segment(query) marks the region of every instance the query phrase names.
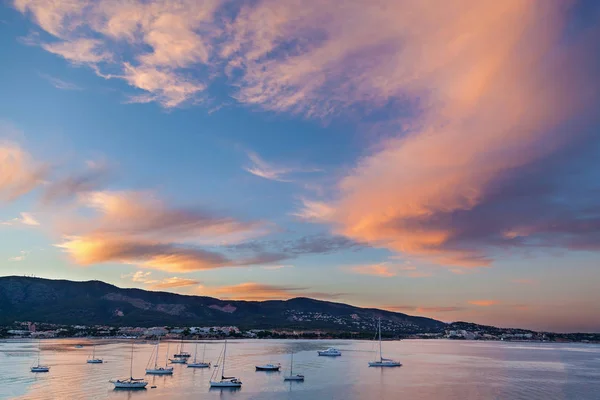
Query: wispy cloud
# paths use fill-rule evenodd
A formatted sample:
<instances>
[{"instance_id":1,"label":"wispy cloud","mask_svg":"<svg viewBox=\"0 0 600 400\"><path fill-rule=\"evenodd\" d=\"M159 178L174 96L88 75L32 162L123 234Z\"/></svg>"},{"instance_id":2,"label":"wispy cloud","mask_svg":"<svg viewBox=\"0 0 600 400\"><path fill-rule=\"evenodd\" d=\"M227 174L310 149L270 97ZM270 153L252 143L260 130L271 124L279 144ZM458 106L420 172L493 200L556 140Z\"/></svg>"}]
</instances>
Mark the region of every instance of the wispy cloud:
<instances>
[{"instance_id":1,"label":"wispy cloud","mask_svg":"<svg viewBox=\"0 0 600 400\"><path fill-rule=\"evenodd\" d=\"M197 294L225 299L238 300L252 300L256 301L267 300L277 300L288 299L296 297L307 297L325 299L337 298L341 294L333 293L327 293L313 292L308 289L303 287L263 284L252 282L247 282L231 286L209 287L200 287Z\"/></svg>"},{"instance_id":2,"label":"wispy cloud","mask_svg":"<svg viewBox=\"0 0 600 400\"><path fill-rule=\"evenodd\" d=\"M47 166L34 162L32 156L24 150L16 143L0 141L0 201L11 201L31 191L42 183L47 173Z\"/></svg>"},{"instance_id":3,"label":"wispy cloud","mask_svg":"<svg viewBox=\"0 0 600 400\"><path fill-rule=\"evenodd\" d=\"M385 306L381 308L393 311L408 312L413 312L426 314L435 313L449 313L456 312L464 310L464 307L450 306L419 306L403 305L398 306Z\"/></svg>"},{"instance_id":4,"label":"wispy cloud","mask_svg":"<svg viewBox=\"0 0 600 400\"><path fill-rule=\"evenodd\" d=\"M59 78L55 77L45 74L40 74L40 76L46 80L53 86L58 89L74 91L83 90L83 88L71 82L66 81Z\"/></svg>"},{"instance_id":5,"label":"wispy cloud","mask_svg":"<svg viewBox=\"0 0 600 400\"><path fill-rule=\"evenodd\" d=\"M360 266L354 266L348 270L354 273L366 275L370 275L382 277L392 277L397 275L397 272L392 270L389 266L384 263L376 264Z\"/></svg>"},{"instance_id":6,"label":"wispy cloud","mask_svg":"<svg viewBox=\"0 0 600 400\"><path fill-rule=\"evenodd\" d=\"M265 265L267 266L262 266L261 269L270 270L277 270L287 268L292 268L295 266L291 265Z\"/></svg>"},{"instance_id":7,"label":"wispy cloud","mask_svg":"<svg viewBox=\"0 0 600 400\"><path fill-rule=\"evenodd\" d=\"M153 284L151 287L151 289L159 290L170 289L200 285L200 281L194 279L175 277L166 278L157 283Z\"/></svg>"},{"instance_id":8,"label":"wispy cloud","mask_svg":"<svg viewBox=\"0 0 600 400\"><path fill-rule=\"evenodd\" d=\"M39 221L37 221L31 213L23 212L21 214L20 212L20 217L14 218L10 220L0 222L1 225L19 225L38 226L40 225Z\"/></svg>"},{"instance_id":9,"label":"wispy cloud","mask_svg":"<svg viewBox=\"0 0 600 400\"><path fill-rule=\"evenodd\" d=\"M472 300L468 301L469 304L482 307L486 307L500 304L500 302L495 300Z\"/></svg>"},{"instance_id":10,"label":"wispy cloud","mask_svg":"<svg viewBox=\"0 0 600 400\"><path fill-rule=\"evenodd\" d=\"M277 166L264 160L255 152L248 151L247 154L251 162L251 165L244 167L244 170L254 175L265 179L282 182L291 182L292 180L290 176L293 174L302 173L320 172L321 170L314 168L287 167Z\"/></svg>"},{"instance_id":11,"label":"wispy cloud","mask_svg":"<svg viewBox=\"0 0 600 400\"><path fill-rule=\"evenodd\" d=\"M12 262L19 262L25 260L26 257L29 252L27 251L20 251L20 255L9 258L8 260Z\"/></svg>"}]
</instances>

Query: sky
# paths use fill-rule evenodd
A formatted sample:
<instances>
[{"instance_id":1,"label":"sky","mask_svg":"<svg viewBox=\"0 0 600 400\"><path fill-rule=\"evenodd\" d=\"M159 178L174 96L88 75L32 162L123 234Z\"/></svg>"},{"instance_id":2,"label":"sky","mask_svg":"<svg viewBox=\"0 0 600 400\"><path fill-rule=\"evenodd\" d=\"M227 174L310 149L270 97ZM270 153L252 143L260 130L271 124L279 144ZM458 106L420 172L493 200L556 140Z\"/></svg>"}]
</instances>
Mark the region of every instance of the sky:
<instances>
[{"instance_id":1,"label":"sky","mask_svg":"<svg viewBox=\"0 0 600 400\"><path fill-rule=\"evenodd\" d=\"M431 317L447 322L462 320L499 326L556 331L600 332L600 5L593 1L454 0L450 2L397 0L176 0L7 0L0 8L0 274L79 280L99 279L119 286L246 300L284 299L302 296Z\"/></svg>"}]
</instances>

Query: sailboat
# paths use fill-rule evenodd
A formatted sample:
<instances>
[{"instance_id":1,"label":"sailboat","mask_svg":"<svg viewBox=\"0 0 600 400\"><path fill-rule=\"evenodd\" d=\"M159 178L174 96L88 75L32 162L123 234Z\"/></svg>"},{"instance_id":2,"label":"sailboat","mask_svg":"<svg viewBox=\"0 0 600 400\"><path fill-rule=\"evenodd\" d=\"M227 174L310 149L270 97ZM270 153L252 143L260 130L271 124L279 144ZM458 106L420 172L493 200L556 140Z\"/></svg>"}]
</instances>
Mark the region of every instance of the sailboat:
<instances>
[{"instance_id":1,"label":"sailboat","mask_svg":"<svg viewBox=\"0 0 600 400\"><path fill-rule=\"evenodd\" d=\"M379 360L375 360L368 363L370 367L398 367L403 365L399 362L391 359L383 358L382 353L381 327L381 318L379 318L378 326L379 346Z\"/></svg>"},{"instance_id":2,"label":"sailboat","mask_svg":"<svg viewBox=\"0 0 600 400\"><path fill-rule=\"evenodd\" d=\"M49 372L50 368L49 366L45 366L40 364L41 346L41 340L42 339L38 340L38 354L37 363L36 365L31 367L31 372Z\"/></svg>"},{"instance_id":3,"label":"sailboat","mask_svg":"<svg viewBox=\"0 0 600 400\"><path fill-rule=\"evenodd\" d=\"M150 358L149 363L152 359L152 355L154 355L154 366L150 368L146 367L146 374L155 375L173 375L173 367L167 367L167 361L169 349L169 344L167 347L167 351L165 359L165 367L158 367L158 360L160 341L160 336L157 342L156 348Z\"/></svg>"},{"instance_id":4,"label":"sailboat","mask_svg":"<svg viewBox=\"0 0 600 400\"><path fill-rule=\"evenodd\" d=\"M184 358L186 359L190 357L191 356L190 353L183 351L184 347L184 345L183 334L182 337L178 353L174 354L174 358Z\"/></svg>"},{"instance_id":5,"label":"sailboat","mask_svg":"<svg viewBox=\"0 0 600 400\"><path fill-rule=\"evenodd\" d=\"M284 381L304 381L304 375L300 374L293 374L293 352L291 353L290 370L290 375L288 375L284 376Z\"/></svg>"},{"instance_id":6,"label":"sailboat","mask_svg":"<svg viewBox=\"0 0 600 400\"><path fill-rule=\"evenodd\" d=\"M214 369L213 375L210 381L210 387L219 387L234 388L238 388L242 386L242 382L238 379L234 377L225 377L225 365L226 353L227 339L225 339L224 347L223 352L223 358L221 363L222 369L221 376L220 380L216 380L216 374L219 369Z\"/></svg>"},{"instance_id":7,"label":"sailboat","mask_svg":"<svg viewBox=\"0 0 600 400\"><path fill-rule=\"evenodd\" d=\"M186 366L189 368L210 368L211 364L210 362L207 363L203 360L205 360L205 356L206 344L204 344L202 359L202 362L198 362L197 359L197 347L198 343L196 343L195 346L194 358L192 362Z\"/></svg>"},{"instance_id":8,"label":"sailboat","mask_svg":"<svg viewBox=\"0 0 600 400\"><path fill-rule=\"evenodd\" d=\"M90 364L98 364L103 363L103 360L95 357L95 345L93 345L93 351L91 356L92 357L87 359L87 363Z\"/></svg>"},{"instance_id":9,"label":"sailboat","mask_svg":"<svg viewBox=\"0 0 600 400\"><path fill-rule=\"evenodd\" d=\"M132 342L131 350L130 373L130 378L121 380L122 379L112 380L109 381L115 385L115 389L144 389L148 384L148 382L141 378L132 378L133 372L133 355L134 343Z\"/></svg>"}]
</instances>

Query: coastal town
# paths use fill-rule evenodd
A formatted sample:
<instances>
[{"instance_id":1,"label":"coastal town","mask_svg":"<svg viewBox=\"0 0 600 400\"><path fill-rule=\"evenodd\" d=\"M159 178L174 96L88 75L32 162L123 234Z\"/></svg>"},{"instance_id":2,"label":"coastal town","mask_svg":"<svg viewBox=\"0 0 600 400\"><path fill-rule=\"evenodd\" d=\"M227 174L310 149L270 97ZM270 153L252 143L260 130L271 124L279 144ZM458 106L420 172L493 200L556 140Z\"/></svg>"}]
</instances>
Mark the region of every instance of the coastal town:
<instances>
[{"instance_id":1,"label":"coastal town","mask_svg":"<svg viewBox=\"0 0 600 400\"><path fill-rule=\"evenodd\" d=\"M159 337L166 339L177 339L204 340L228 338L249 339L361 339L366 340L374 338L372 333L362 331L293 330L289 329L241 329L236 326L184 327L161 326L151 327L119 327L104 325L87 326L83 325L64 325L44 323L38 323L30 321L16 321L9 326L0 326L0 339L22 339L73 338L152 339ZM443 332L435 333L420 333L396 335L389 332L383 335L384 340L426 339L473 340L486 341L562 342L600 343L600 334L594 333L562 333L538 332L520 329L510 329L493 327L461 322L450 324Z\"/></svg>"}]
</instances>

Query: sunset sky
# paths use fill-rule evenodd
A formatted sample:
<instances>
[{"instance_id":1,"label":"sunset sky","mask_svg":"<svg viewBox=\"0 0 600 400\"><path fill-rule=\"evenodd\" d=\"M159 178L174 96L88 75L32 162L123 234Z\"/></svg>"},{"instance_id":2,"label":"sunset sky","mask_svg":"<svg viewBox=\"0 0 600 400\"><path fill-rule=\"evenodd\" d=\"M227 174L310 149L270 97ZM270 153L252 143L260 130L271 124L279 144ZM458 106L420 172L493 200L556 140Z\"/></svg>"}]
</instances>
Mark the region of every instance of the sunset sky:
<instances>
[{"instance_id":1,"label":"sunset sky","mask_svg":"<svg viewBox=\"0 0 600 400\"><path fill-rule=\"evenodd\" d=\"M461 320L502 326L561 331L600 331L600 5L597 1L509 0L503 1L299 0L9 0L0 4L0 274L81 280L99 279L117 285L233 299L264 300L306 296L452 321Z\"/></svg>"}]
</instances>

